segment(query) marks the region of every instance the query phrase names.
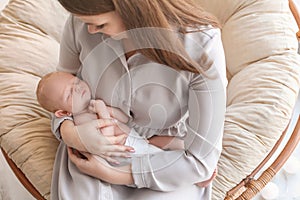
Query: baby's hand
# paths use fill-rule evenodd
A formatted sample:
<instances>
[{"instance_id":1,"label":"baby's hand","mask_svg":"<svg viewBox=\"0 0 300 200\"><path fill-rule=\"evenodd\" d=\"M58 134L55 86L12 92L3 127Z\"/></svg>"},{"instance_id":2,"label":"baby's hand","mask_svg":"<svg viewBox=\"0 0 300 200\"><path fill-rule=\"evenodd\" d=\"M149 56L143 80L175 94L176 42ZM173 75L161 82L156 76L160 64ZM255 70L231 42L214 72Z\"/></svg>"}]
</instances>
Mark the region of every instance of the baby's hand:
<instances>
[{"instance_id":1,"label":"baby's hand","mask_svg":"<svg viewBox=\"0 0 300 200\"><path fill-rule=\"evenodd\" d=\"M98 119L107 119L111 118L110 115L110 114L105 104L102 100L92 100L90 101L89 110L97 114ZM106 136L111 136L115 135L115 130L113 126L109 126L101 129L102 134Z\"/></svg>"},{"instance_id":2,"label":"baby's hand","mask_svg":"<svg viewBox=\"0 0 300 200\"><path fill-rule=\"evenodd\" d=\"M89 107L89 111L96 113L97 113L99 119L100 118L113 118L123 123L127 123L129 121L129 117L125 114L119 109L114 107L106 106L103 100L91 100L90 103Z\"/></svg>"},{"instance_id":3,"label":"baby's hand","mask_svg":"<svg viewBox=\"0 0 300 200\"><path fill-rule=\"evenodd\" d=\"M111 118L110 115L110 114L105 104L102 100L92 100L90 101L89 110L97 114L98 116L98 118Z\"/></svg>"},{"instance_id":4,"label":"baby's hand","mask_svg":"<svg viewBox=\"0 0 300 200\"><path fill-rule=\"evenodd\" d=\"M217 175L217 167L214 172L213 173L213 174L210 179L206 180L207 181L200 182L196 184L198 187L207 187L214 179Z\"/></svg>"}]
</instances>

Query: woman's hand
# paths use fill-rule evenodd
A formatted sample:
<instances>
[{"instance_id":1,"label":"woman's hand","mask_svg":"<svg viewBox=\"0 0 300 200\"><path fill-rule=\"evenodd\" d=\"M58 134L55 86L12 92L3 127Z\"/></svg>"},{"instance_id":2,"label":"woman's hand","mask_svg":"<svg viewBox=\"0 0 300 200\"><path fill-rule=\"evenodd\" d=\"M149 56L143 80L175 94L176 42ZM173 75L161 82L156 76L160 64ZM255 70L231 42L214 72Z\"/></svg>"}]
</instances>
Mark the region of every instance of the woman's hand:
<instances>
[{"instance_id":1,"label":"woman's hand","mask_svg":"<svg viewBox=\"0 0 300 200\"><path fill-rule=\"evenodd\" d=\"M214 179L217 175L217 168L216 168L213 173L213 174L210 179L206 180L207 181L200 182L196 184L198 187L207 187Z\"/></svg>"},{"instance_id":2,"label":"woman's hand","mask_svg":"<svg viewBox=\"0 0 300 200\"><path fill-rule=\"evenodd\" d=\"M112 156L117 156L126 157L130 156L128 152L134 152L133 148L128 146L124 146L125 141L130 130L127 126L120 122L110 119L98 119L81 125L75 126L73 122L69 120L65 120L61 126L61 132L62 138L66 145L72 147L81 151L87 151L94 154L101 156L105 158ZM101 128L107 127L108 126L114 126L115 131L119 134L116 136L104 136L100 131Z\"/></svg>"},{"instance_id":3,"label":"woman's hand","mask_svg":"<svg viewBox=\"0 0 300 200\"><path fill-rule=\"evenodd\" d=\"M88 153L80 152L81 153L75 152L78 151L68 147L68 154L70 159L77 167L80 171L86 174L112 184L126 185L133 184L133 178L131 172L131 166L114 167L108 164L105 160L100 157L95 156ZM84 157L80 156L80 153L84 156Z\"/></svg>"}]
</instances>

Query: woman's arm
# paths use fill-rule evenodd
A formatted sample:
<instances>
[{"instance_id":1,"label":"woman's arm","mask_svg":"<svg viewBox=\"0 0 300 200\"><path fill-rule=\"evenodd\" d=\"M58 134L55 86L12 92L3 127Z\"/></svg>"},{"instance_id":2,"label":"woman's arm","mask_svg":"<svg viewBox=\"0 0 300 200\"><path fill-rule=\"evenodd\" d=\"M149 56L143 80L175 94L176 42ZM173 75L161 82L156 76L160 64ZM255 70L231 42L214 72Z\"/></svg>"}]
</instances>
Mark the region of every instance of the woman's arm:
<instances>
[{"instance_id":1,"label":"woman's arm","mask_svg":"<svg viewBox=\"0 0 300 200\"><path fill-rule=\"evenodd\" d=\"M222 150L222 140L226 106L226 89L225 58L221 41L220 32L214 29L198 37L208 38L206 42L198 43L203 45L202 49L204 53L199 55L204 56L198 60L207 59L206 55L212 60L210 69L206 71L206 76L196 74L191 78L189 86L188 107L189 117L186 121L187 134L184 138L184 146L185 150L166 151L149 156L137 157L132 157L132 173L135 185L139 188L149 188L160 191L171 191L188 184L194 184L208 180L211 178L216 167ZM196 37L203 33L190 33Z\"/></svg>"},{"instance_id":2,"label":"woman's arm","mask_svg":"<svg viewBox=\"0 0 300 200\"><path fill-rule=\"evenodd\" d=\"M134 149L131 147L122 145L126 139L128 133L124 132L125 128L121 129L119 124L117 124L115 120L111 119L99 119L97 120L93 120L90 122L75 126L74 122L69 120L65 120L61 125L61 134L62 138L66 145L74 148L81 151L86 151L100 156L104 155L113 156L121 156L125 157L129 156L127 152L132 152ZM115 127L115 130L119 132L117 136L105 136L101 133L101 129L110 126Z\"/></svg>"},{"instance_id":3,"label":"woman's arm","mask_svg":"<svg viewBox=\"0 0 300 200\"><path fill-rule=\"evenodd\" d=\"M183 140L174 136L154 136L149 139L148 138L149 143L155 146L165 150L177 150L184 149L184 144Z\"/></svg>"},{"instance_id":4,"label":"woman's arm","mask_svg":"<svg viewBox=\"0 0 300 200\"><path fill-rule=\"evenodd\" d=\"M133 182L133 178L131 174L131 166L129 165L117 167L114 167L110 165L103 159L99 157L97 157L91 154L83 152L80 152L87 158L85 159L81 159L83 158L79 155L73 152L72 148L68 148L68 154L70 159L80 170L82 172L89 175L112 184L125 185L132 185L134 181Z\"/></svg>"},{"instance_id":5,"label":"woman's arm","mask_svg":"<svg viewBox=\"0 0 300 200\"><path fill-rule=\"evenodd\" d=\"M82 143L78 135L77 133L76 135L76 131L74 122L70 120L64 120L62 124L61 123L60 131L62 140L66 143L67 146L74 148L80 151L88 151Z\"/></svg>"}]
</instances>

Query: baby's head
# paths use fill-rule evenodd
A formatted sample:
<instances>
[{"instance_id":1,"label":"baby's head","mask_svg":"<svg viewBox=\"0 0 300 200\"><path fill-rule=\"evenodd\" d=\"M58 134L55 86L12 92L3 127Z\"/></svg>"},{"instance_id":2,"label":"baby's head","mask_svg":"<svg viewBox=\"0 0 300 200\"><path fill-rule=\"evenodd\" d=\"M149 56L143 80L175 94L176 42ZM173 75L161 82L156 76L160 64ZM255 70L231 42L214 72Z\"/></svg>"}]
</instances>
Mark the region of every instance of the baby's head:
<instances>
[{"instance_id":1,"label":"baby's head","mask_svg":"<svg viewBox=\"0 0 300 200\"><path fill-rule=\"evenodd\" d=\"M45 109L53 113L58 117L75 114L85 111L88 107L91 98L91 94L90 89L86 82L81 80L75 76L69 73L63 72L53 72L44 76L39 82L36 93L39 104Z\"/></svg>"}]
</instances>

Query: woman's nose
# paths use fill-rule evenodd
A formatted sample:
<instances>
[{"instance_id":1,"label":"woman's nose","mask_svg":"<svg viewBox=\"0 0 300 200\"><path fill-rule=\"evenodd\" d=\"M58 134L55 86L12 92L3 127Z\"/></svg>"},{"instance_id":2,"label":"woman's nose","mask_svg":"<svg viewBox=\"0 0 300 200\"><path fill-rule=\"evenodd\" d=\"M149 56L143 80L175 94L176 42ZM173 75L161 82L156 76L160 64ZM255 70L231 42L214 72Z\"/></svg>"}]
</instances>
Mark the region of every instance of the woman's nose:
<instances>
[{"instance_id":1,"label":"woman's nose","mask_svg":"<svg viewBox=\"0 0 300 200\"><path fill-rule=\"evenodd\" d=\"M87 25L88 32L91 34L94 34L100 32L97 28L97 26L93 25Z\"/></svg>"}]
</instances>

